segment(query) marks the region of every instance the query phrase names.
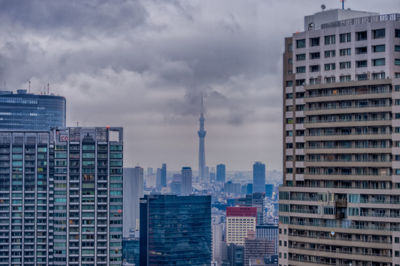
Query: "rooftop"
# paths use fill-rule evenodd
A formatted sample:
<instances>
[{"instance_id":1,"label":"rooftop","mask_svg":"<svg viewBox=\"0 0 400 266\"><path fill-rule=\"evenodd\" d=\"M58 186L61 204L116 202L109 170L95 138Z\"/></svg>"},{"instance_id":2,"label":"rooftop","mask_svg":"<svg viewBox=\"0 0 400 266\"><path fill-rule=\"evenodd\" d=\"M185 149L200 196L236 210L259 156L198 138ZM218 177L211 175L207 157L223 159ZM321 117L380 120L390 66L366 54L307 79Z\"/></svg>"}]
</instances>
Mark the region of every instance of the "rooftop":
<instances>
[{"instance_id":1,"label":"rooftop","mask_svg":"<svg viewBox=\"0 0 400 266\"><path fill-rule=\"evenodd\" d=\"M362 11L358 11L347 9L332 9L328 10L323 10L312 15L305 16L304 21L304 31L310 30L314 30L323 28L323 24L324 25L341 21L364 17L379 16L379 13Z\"/></svg>"}]
</instances>

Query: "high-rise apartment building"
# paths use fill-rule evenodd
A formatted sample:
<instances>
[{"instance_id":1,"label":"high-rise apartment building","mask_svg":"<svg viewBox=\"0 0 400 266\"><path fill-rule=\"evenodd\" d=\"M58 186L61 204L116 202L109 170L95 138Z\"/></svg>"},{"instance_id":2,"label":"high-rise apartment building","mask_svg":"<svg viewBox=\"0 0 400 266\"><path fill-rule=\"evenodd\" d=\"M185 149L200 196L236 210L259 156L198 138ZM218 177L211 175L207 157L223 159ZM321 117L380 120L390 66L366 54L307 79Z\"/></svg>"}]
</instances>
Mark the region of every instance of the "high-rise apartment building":
<instances>
[{"instance_id":1,"label":"high-rise apartment building","mask_svg":"<svg viewBox=\"0 0 400 266\"><path fill-rule=\"evenodd\" d=\"M186 196L191 194L192 192L192 171L191 167L182 167L181 174L181 195Z\"/></svg>"},{"instance_id":2,"label":"high-rise apartment building","mask_svg":"<svg viewBox=\"0 0 400 266\"><path fill-rule=\"evenodd\" d=\"M19 90L15 93L8 91L0 91L0 130L49 130L56 127L66 127L66 101L64 97L52 95L37 95L29 93L25 90Z\"/></svg>"},{"instance_id":3,"label":"high-rise apartment building","mask_svg":"<svg viewBox=\"0 0 400 266\"><path fill-rule=\"evenodd\" d=\"M283 185L280 189L280 230L279 265L400 265L400 147L400 31L400 14L379 15L372 13L336 9L323 11L305 18L305 30L285 39L285 51L283 56L284 136L283 140L284 172Z\"/></svg>"},{"instance_id":4,"label":"high-rise apartment building","mask_svg":"<svg viewBox=\"0 0 400 266\"><path fill-rule=\"evenodd\" d=\"M0 136L0 265L48 265L52 263L53 257L53 211L54 193L52 189L53 185L53 170L51 170L52 158L54 154L54 148L52 144L50 132L11 132L1 131Z\"/></svg>"},{"instance_id":5,"label":"high-rise apartment building","mask_svg":"<svg viewBox=\"0 0 400 266\"><path fill-rule=\"evenodd\" d=\"M211 210L211 196L186 196L164 195L146 195L141 199L140 208L140 266L155 265L211 265L212 251Z\"/></svg>"},{"instance_id":6,"label":"high-rise apartment building","mask_svg":"<svg viewBox=\"0 0 400 266\"><path fill-rule=\"evenodd\" d=\"M122 128L67 128L52 131L52 145L54 145L54 173L49 173L54 175L54 265L121 265L122 257L122 224L123 220L122 213L123 205L123 143Z\"/></svg>"},{"instance_id":7,"label":"high-rise apartment building","mask_svg":"<svg viewBox=\"0 0 400 266\"><path fill-rule=\"evenodd\" d=\"M226 168L225 164L218 164L216 168L216 181L219 182L225 183L226 177Z\"/></svg>"},{"instance_id":8,"label":"high-rise apartment building","mask_svg":"<svg viewBox=\"0 0 400 266\"><path fill-rule=\"evenodd\" d=\"M258 192L266 193L265 192L265 164L264 164L260 162L255 162L253 165L253 193Z\"/></svg>"},{"instance_id":9,"label":"high-rise apartment building","mask_svg":"<svg viewBox=\"0 0 400 266\"><path fill-rule=\"evenodd\" d=\"M123 193L124 197L123 206L123 237L130 237L131 233L139 228L139 214L140 216L139 208L139 204L140 200L143 196L144 188L143 183L144 173L144 169L138 166L133 168L123 168L124 175L123 182Z\"/></svg>"},{"instance_id":10,"label":"high-rise apartment building","mask_svg":"<svg viewBox=\"0 0 400 266\"><path fill-rule=\"evenodd\" d=\"M226 212L226 241L227 245L232 244L244 246L244 241L247 236L249 232L256 232L257 216L257 207L227 207Z\"/></svg>"},{"instance_id":11,"label":"high-rise apartment building","mask_svg":"<svg viewBox=\"0 0 400 266\"><path fill-rule=\"evenodd\" d=\"M264 204L265 197L265 193L257 192L258 193L247 194L245 198L240 198L236 200L238 205L240 206L255 207L257 208L257 225L263 224L264 223L265 211L265 202Z\"/></svg>"},{"instance_id":12,"label":"high-rise apartment building","mask_svg":"<svg viewBox=\"0 0 400 266\"><path fill-rule=\"evenodd\" d=\"M34 131L0 132L0 265L121 265L122 228L122 128L67 128L48 131Z\"/></svg>"}]
</instances>

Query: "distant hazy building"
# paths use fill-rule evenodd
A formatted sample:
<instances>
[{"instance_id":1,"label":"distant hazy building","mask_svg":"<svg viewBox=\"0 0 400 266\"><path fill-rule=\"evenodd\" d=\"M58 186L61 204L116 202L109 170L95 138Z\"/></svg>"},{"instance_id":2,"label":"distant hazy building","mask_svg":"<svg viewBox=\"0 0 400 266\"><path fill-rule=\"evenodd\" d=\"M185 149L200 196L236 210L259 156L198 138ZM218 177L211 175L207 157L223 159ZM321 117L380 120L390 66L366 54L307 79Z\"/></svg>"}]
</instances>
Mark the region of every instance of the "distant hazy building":
<instances>
[{"instance_id":1,"label":"distant hazy building","mask_svg":"<svg viewBox=\"0 0 400 266\"><path fill-rule=\"evenodd\" d=\"M241 184L239 183L235 183L231 181L229 181L224 184L224 192L230 194L234 194L239 195L241 192Z\"/></svg>"},{"instance_id":2,"label":"distant hazy building","mask_svg":"<svg viewBox=\"0 0 400 266\"><path fill-rule=\"evenodd\" d=\"M181 195L182 179L182 178L181 174L174 174L173 177L172 182L170 184L170 190L172 194Z\"/></svg>"},{"instance_id":3,"label":"distant hazy building","mask_svg":"<svg viewBox=\"0 0 400 266\"><path fill-rule=\"evenodd\" d=\"M265 197L265 193L261 193L259 192L257 193L247 194L245 198L241 198L237 199L237 205L242 206L252 207L256 207L257 209L257 225L265 223L264 222L265 210L265 205L264 201Z\"/></svg>"},{"instance_id":4,"label":"distant hazy building","mask_svg":"<svg viewBox=\"0 0 400 266\"><path fill-rule=\"evenodd\" d=\"M253 165L253 193L258 192L265 192L265 164L264 164L260 162L255 162Z\"/></svg>"},{"instance_id":5,"label":"distant hazy building","mask_svg":"<svg viewBox=\"0 0 400 266\"><path fill-rule=\"evenodd\" d=\"M155 265L210 265L212 256L211 205L211 196L186 196L164 195L147 195L141 200L140 209L141 215L140 224L140 266Z\"/></svg>"},{"instance_id":6,"label":"distant hazy building","mask_svg":"<svg viewBox=\"0 0 400 266\"><path fill-rule=\"evenodd\" d=\"M272 199L273 194L274 190L274 185L272 184L266 184L265 187L265 196L270 199Z\"/></svg>"},{"instance_id":7,"label":"distant hazy building","mask_svg":"<svg viewBox=\"0 0 400 266\"><path fill-rule=\"evenodd\" d=\"M192 171L191 167L182 167L181 174L181 193L183 196L190 195L192 192Z\"/></svg>"},{"instance_id":8,"label":"distant hazy building","mask_svg":"<svg viewBox=\"0 0 400 266\"><path fill-rule=\"evenodd\" d=\"M244 241L247 236L249 232L256 232L257 208L255 207L227 207L226 212L226 243L228 244L244 245Z\"/></svg>"},{"instance_id":9,"label":"distant hazy building","mask_svg":"<svg viewBox=\"0 0 400 266\"><path fill-rule=\"evenodd\" d=\"M161 173L161 187L166 187L167 185L167 167L166 163L164 163L162 164Z\"/></svg>"},{"instance_id":10,"label":"distant hazy building","mask_svg":"<svg viewBox=\"0 0 400 266\"><path fill-rule=\"evenodd\" d=\"M253 184L249 183L248 185L247 183L247 187L246 194L252 194L253 192Z\"/></svg>"},{"instance_id":11,"label":"distant hazy building","mask_svg":"<svg viewBox=\"0 0 400 266\"><path fill-rule=\"evenodd\" d=\"M48 130L55 127L66 127L66 101L64 97L51 95L37 95L29 93L25 90L19 90L15 93L8 91L0 91L0 130Z\"/></svg>"},{"instance_id":12,"label":"distant hazy building","mask_svg":"<svg viewBox=\"0 0 400 266\"><path fill-rule=\"evenodd\" d=\"M216 168L217 174L216 181L219 182L225 183L226 177L226 168L225 164L218 164Z\"/></svg>"},{"instance_id":13,"label":"distant hazy building","mask_svg":"<svg viewBox=\"0 0 400 266\"><path fill-rule=\"evenodd\" d=\"M156 187L157 191L161 191L162 186L161 181L161 168L157 168L156 175Z\"/></svg>"},{"instance_id":14,"label":"distant hazy building","mask_svg":"<svg viewBox=\"0 0 400 266\"><path fill-rule=\"evenodd\" d=\"M123 237L129 237L129 233L133 228L133 230L138 229L139 225L139 202L143 195L143 168L138 166L134 168L124 168L123 193L124 197L123 206Z\"/></svg>"}]
</instances>

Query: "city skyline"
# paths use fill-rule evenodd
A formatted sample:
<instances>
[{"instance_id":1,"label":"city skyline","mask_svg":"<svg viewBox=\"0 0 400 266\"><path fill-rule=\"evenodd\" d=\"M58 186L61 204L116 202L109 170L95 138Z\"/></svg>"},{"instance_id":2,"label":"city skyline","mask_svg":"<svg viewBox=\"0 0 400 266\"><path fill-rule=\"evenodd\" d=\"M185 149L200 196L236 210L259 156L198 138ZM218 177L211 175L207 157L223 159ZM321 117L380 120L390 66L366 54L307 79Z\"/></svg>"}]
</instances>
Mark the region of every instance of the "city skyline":
<instances>
[{"instance_id":1,"label":"city skyline","mask_svg":"<svg viewBox=\"0 0 400 266\"><path fill-rule=\"evenodd\" d=\"M281 169L281 127L281 57L283 38L290 33L302 30L303 15L319 12L321 4L325 4L327 9L340 8L340 2L316 1L298 2L288 1L263 1L255 0L250 2L236 1L203 1L199 2L175 1L135 1L121 2L112 8L106 3L100 4L93 0L82 6L64 2L57 5L44 1L27 1L22 4L11 1L0 3L0 14L1 28L5 34L0 37L1 58L0 84L10 90L27 89L31 79L32 92L38 93L50 82L50 92L67 98L67 126L112 125L123 126L126 133L126 143L125 166L157 166L165 162L172 169L179 169L184 164L196 169L198 149L196 134L199 110L199 94L205 93L207 103L206 110L208 135L205 149L208 165L226 164L227 169L238 170L251 169L252 162L259 161L265 162L269 169ZM378 12L383 14L396 12L397 1L371 1L346 1L346 8ZM95 5L97 12L91 12Z\"/></svg>"}]
</instances>

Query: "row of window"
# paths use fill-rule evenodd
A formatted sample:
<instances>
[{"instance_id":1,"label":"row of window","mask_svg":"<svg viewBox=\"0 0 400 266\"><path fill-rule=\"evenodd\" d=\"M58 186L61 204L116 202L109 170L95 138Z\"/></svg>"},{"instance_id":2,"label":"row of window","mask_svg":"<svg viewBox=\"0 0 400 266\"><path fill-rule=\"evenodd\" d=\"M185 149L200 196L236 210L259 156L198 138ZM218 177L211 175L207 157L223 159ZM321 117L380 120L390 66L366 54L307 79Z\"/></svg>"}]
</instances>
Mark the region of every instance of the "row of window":
<instances>
[{"instance_id":1,"label":"row of window","mask_svg":"<svg viewBox=\"0 0 400 266\"><path fill-rule=\"evenodd\" d=\"M386 32L386 28L381 28L383 29L377 29L371 30L371 33L372 39L378 39L385 38ZM354 33L354 37L356 41L364 41L368 39L368 31L360 31ZM344 43L351 42L352 37L350 32L346 33L339 34L339 41L340 43ZM332 45L336 43L336 35L327 35L323 37L324 43L326 45ZM312 37L310 38L309 39L309 46L311 47L320 46L321 41L321 37ZM296 40L296 48L305 48L306 46L306 39L298 39L300 40ZM400 29L395 29L395 38L400 38Z\"/></svg>"},{"instance_id":2,"label":"row of window","mask_svg":"<svg viewBox=\"0 0 400 266\"><path fill-rule=\"evenodd\" d=\"M379 45L375 45L371 46L371 51L374 53L378 53L387 51L386 50L386 46L385 44L381 44ZM355 54L367 54L368 52L368 46L363 46L361 47L356 47L355 50ZM350 56L351 54L352 49L350 48L342 48L344 49L339 49L339 55L342 56ZM329 58L336 57L336 50L328 50L324 51L324 58ZM310 60L320 59L321 57L321 52L313 52L309 53L309 55ZM300 54L296 54L296 61L302 61L306 60L306 56L305 52ZM394 51L396 52L400 52L400 45L395 45L394 47ZM291 63L291 61L288 62Z\"/></svg>"},{"instance_id":3,"label":"row of window","mask_svg":"<svg viewBox=\"0 0 400 266\"><path fill-rule=\"evenodd\" d=\"M374 66L385 66L386 62L385 58L374 58L376 59L371 59L371 65ZM368 60L358 60L354 62L356 68L361 68L368 67ZM339 68L342 69L350 69L352 64L351 65L351 61L347 61L343 62L339 62ZM324 70L326 71L335 70L336 68L336 63L326 63L328 64L324 64ZM321 70L321 66L319 65L310 65L309 68L309 72L320 72ZM300 66L296 67L296 74L302 73L306 73L306 66ZM399 66L400 66L400 59L395 59L394 61L394 65Z\"/></svg>"}]
</instances>

